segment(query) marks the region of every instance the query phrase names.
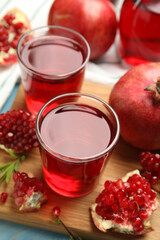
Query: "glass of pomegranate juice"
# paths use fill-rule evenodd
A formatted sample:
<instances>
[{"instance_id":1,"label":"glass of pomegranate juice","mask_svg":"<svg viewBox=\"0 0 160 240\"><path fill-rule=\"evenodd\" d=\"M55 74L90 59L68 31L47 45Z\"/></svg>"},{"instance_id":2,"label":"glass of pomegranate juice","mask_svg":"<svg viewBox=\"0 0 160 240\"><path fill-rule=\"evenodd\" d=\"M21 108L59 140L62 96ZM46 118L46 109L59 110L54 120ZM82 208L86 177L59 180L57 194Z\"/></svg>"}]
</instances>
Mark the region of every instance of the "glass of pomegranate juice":
<instances>
[{"instance_id":1,"label":"glass of pomegranate juice","mask_svg":"<svg viewBox=\"0 0 160 240\"><path fill-rule=\"evenodd\" d=\"M98 180L100 175L103 170L114 147L118 140L120 130L118 117L112 108L105 102L93 96L80 93L68 93L56 97L47 102L41 109L38 114L36 120L36 131L40 144L40 155L41 153L43 171L45 180L51 189L62 195L70 197L79 197L87 194L92 191Z\"/></svg>"},{"instance_id":2,"label":"glass of pomegranate juice","mask_svg":"<svg viewBox=\"0 0 160 240\"><path fill-rule=\"evenodd\" d=\"M47 26L34 29L28 32L22 36L18 44L17 49L17 53L19 61L21 71L22 81L25 93L25 98L27 107L30 112L36 115L42 106L48 101L56 96L66 93L75 92L79 92L84 78L85 66L89 59L90 53L90 49L88 44L86 40L78 33L72 30L63 27L55 26Z\"/></svg>"}]
</instances>

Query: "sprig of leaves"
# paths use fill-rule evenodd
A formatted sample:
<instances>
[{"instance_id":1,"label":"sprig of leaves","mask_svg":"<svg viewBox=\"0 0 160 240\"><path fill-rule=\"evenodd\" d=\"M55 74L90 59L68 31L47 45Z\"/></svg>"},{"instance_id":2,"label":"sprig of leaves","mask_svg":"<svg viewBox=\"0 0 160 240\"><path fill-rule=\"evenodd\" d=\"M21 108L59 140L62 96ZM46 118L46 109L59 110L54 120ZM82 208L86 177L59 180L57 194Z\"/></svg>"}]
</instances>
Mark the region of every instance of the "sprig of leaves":
<instances>
[{"instance_id":1,"label":"sprig of leaves","mask_svg":"<svg viewBox=\"0 0 160 240\"><path fill-rule=\"evenodd\" d=\"M75 238L73 235L63 222L59 217L55 217L57 218L52 218L50 219L56 223L56 225L58 225L62 224L65 229L69 235L71 237L67 240L77 240L75 239L79 240L83 240L82 239L81 237Z\"/></svg>"},{"instance_id":2,"label":"sprig of leaves","mask_svg":"<svg viewBox=\"0 0 160 240\"><path fill-rule=\"evenodd\" d=\"M18 159L14 161L8 163L0 166L0 184L5 180L6 183L8 184L9 181L13 173L13 172L18 171L19 164L22 159L23 158L19 159Z\"/></svg>"},{"instance_id":3,"label":"sprig of leaves","mask_svg":"<svg viewBox=\"0 0 160 240\"><path fill-rule=\"evenodd\" d=\"M4 181L8 184L9 181L13 173L13 172L18 171L18 166L19 168L20 161L25 159L25 156L23 155L20 156L15 154L16 153L13 153L12 149L9 149L4 146L5 145L0 145L0 148L4 150L8 153L9 153L9 155L15 159L16 159L16 160L0 166L0 184Z\"/></svg>"},{"instance_id":4,"label":"sprig of leaves","mask_svg":"<svg viewBox=\"0 0 160 240\"><path fill-rule=\"evenodd\" d=\"M62 222L59 217L55 218L51 218L51 220L55 222L56 225L60 225Z\"/></svg>"}]
</instances>

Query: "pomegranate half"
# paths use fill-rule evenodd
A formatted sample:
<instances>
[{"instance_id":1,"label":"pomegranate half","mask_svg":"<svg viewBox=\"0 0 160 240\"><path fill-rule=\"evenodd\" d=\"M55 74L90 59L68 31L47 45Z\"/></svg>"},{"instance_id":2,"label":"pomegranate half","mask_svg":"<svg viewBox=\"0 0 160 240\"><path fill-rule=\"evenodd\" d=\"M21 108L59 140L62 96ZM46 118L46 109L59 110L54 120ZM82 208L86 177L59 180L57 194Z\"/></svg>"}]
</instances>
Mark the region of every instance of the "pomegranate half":
<instances>
[{"instance_id":1,"label":"pomegranate half","mask_svg":"<svg viewBox=\"0 0 160 240\"><path fill-rule=\"evenodd\" d=\"M123 233L136 235L140 235L144 234L153 230L150 224L149 220L154 210L156 210L158 203L156 199L156 193L151 189L150 185L140 174L138 170L133 170L135 171L130 172L124 177L115 181L106 180L104 184L104 188L96 199L96 203L91 205L91 215L94 223L99 230L106 232L110 229L119 232Z\"/></svg>"},{"instance_id":2,"label":"pomegranate half","mask_svg":"<svg viewBox=\"0 0 160 240\"><path fill-rule=\"evenodd\" d=\"M23 33L30 29L30 22L27 17L23 12L16 8L9 10L0 20L0 65L5 66L7 66L12 65L18 61L17 55L16 52L17 45L20 37Z\"/></svg>"}]
</instances>

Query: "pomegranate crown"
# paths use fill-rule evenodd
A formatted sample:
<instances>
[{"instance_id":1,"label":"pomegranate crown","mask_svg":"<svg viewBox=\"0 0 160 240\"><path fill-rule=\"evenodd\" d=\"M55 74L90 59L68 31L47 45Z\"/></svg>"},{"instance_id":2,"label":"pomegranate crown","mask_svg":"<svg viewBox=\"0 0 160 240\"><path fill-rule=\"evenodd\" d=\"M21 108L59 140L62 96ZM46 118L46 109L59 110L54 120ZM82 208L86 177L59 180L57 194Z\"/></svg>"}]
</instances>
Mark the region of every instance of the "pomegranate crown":
<instances>
[{"instance_id":1,"label":"pomegranate crown","mask_svg":"<svg viewBox=\"0 0 160 240\"><path fill-rule=\"evenodd\" d=\"M144 89L144 90L149 91L150 91L154 94L153 95L155 102L156 103L160 102L160 75L157 79L156 83L152 84L151 84Z\"/></svg>"}]
</instances>

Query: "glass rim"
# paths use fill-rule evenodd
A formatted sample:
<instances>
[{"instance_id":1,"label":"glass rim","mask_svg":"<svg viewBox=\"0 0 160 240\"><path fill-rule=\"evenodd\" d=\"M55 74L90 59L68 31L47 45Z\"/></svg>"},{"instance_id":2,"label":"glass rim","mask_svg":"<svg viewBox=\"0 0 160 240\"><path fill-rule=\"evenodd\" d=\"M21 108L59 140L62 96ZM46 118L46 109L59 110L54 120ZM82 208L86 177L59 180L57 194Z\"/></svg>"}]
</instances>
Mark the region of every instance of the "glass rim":
<instances>
[{"instance_id":1,"label":"glass rim","mask_svg":"<svg viewBox=\"0 0 160 240\"><path fill-rule=\"evenodd\" d=\"M69 28L56 25L50 25L46 26L43 26L35 28L32 29L24 33L20 38L18 42L17 49L16 48L18 58L20 63L30 72L38 76L44 77L47 79L57 80L58 79L64 79L76 73L85 67L85 66L89 60L90 56L90 47L86 39L79 33L72 29L69 29ZM28 67L22 59L21 57L20 48L22 43L25 38L33 32L37 32L46 29L56 29L63 30L66 32L73 34L81 39L85 44L87 50L87 54L84 62L76 69L70 72L59 75L55 75L49 74L40 73L36 71L31 68Z\"/></svg>"},{"instance_id":2,"label":"glass rim","mask_svg":"<svg viewBox=\"0 0 160 240\"><path fill-rule=\"evenodd\" d=\"M47 151L52 155L64 161L78 163L83 162L87 162L95 160L100 157L106 154L115 146L119 138L120 134L120 125L118 117L116 113L110 105L101 99L97 97L90 94L80 93L67 93L65 94L64 94L57 96L46 103L43 106L39 111L36 117L35 127L37 136L38 139L43 148ZM80 97L82 96L88 98L92 100L95 100L104 105L111 113L114 117L117 127L115 136L112 141L111 144L109 144L107 148L99 153L92 155L88 157L68 157L53 151L46 143L44 143L43 139L41 136L39 125L40 124L38 124L43 113L46 108L50 103L55 102L55 101L64 97L69 97L67 96L74 97L78 96Z\"/></svg>"}]
</instances>

